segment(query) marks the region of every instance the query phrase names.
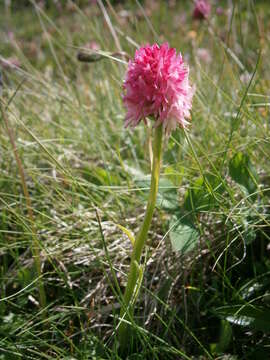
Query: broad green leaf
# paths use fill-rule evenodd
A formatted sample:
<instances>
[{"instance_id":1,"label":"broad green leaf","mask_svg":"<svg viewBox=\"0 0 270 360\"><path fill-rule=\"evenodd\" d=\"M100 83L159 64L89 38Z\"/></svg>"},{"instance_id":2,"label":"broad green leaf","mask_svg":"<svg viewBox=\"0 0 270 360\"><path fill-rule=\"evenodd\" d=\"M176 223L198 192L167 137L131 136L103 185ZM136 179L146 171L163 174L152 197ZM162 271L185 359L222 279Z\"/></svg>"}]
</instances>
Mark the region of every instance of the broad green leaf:
<instances>
[{"instance_id":1,"label":"broad green leaf","mask_svg":"<svg viewBox=\"0 0 270 360\"><path fill-rule=\"evenodd\" d=\"M22 267L18 272L17 276L18 280L18 281L23 287L27 286L30 282L34 280L34 275L32 270L25 267L24 268Z\"/></svg>"},{"instance_id":2,"label":"broad green leaf","mask_svg":"<svg viewBox=\"0 0 270 360\"><path fill-rule=\"evenodd\" d=\"M190 185L190 187L185 194L184 207L187 211L210 211L213 207L217 205L217 200L224 191L225 190L224 186L219 178L211 174L207 174L203 177L198 178L194 183Z\"/></svg>"},{"instance_id":3,"label":"broad green leaf","mask_svg":"<svg viewBox=\"0 0 270 360\"><path fill-rule=\"evenodd\" d=\"M241 185L246 189L247 189L248 193L251 194L256 191L257 188L258 176L254 167L251 163L250 159L248 155L241 152L237 152L230 161L229 166L229 173L232 179L236 182Z\"/></svg>"},{"instance_id":4,"label":"broad green leaf","mask_svg":"<svg viewBox=\"0 0 270 360\"><path fill-rule=\"evenodd\" d=\"M161 178L159 184L159 191L158 191L156 203L158 207L168 210L173 210L179 207L179 204L177 190L176 186L169 180L165 178Z\"/></svg>"},{"instance_id":5,"label":"broad green leaf","mask_svg":"<svg viewBox=\"0 0 270 360\"><path fill-rule=\"evenodd\" d=\"M270 310L266 308L255 308L249 305L234 305L236 306L231 306L219 308L214 311L221 317L224 318L232 324L241 326L246 327L250 327L260 331L266 332L270 332Z\"/></svg>"},{"instance_id":6,"label":"broad green leaf","mask_svg":"<svg viewBox=\"0 0 270 360\"><path fill-rule=\"evenodd\" d=\"M241 233L246 245L248 245L252 243L256 239L259 232L259 228L258 224L262 223L261 222L260 215L261 210L260 205L256 206L256 204L254 200L254 205L253 207L245 208L239 208L239 215L236 220L239 226L239 230ZM252 197L254 196L253 194Z\"/></svg>"},{"instance_id":7,"label":"broad green leaf","mask_svg":"<svg viewBox=\"0 0 270 360\"><path fill-rule=\"evenodd\" d=\"M159 190L157 196L156 205L161 208L168 210L174 210L179 207L179 204L177 191L177 187L170 179L166 177L166 178L163 177L159 179ZM132 176L135 183L138 188L141 189L141 193L146 199L148 196L151 183L151 175L146 175L139 169L126 165L124 166Z\"/></svg>"},{"instance_id":8,"label":"broad green leaf","mask_svg":"<svg viewBox=\"0 0 270 360\"><path fill-rule=\"evenodd\" d=\"M157 297L162 300L165 301L167 300L169 293L170 292L173 280L169 277L170 278L166 278L163 282L162 281L158 290Z\"/></svg>"},{"instance_id":9,"label":"broad green leaf","mask_svg":"<svg viewBox=\"0 0 270 360\"><path fill-rule=\"evenodd\" d=\"M192 250L197 243L199 238L199 234L192 224L187 221L179 219L175 216L174 215L171 219L170 224L170 238L172 246L175 251L180 251L184 253L189 251Z\"/></svg>"},{"instance_id":10,"label":"broad green leaf","mask_svg":"<svg viewBox=\"0 0 270 360\"><path fill-rule=\"evenodd\" d=\"M249 360L269 360L270 358L270 353L269 344L267 343L265 344L257 344L250 349L249 349L250 351L249 356L246 358Z\"/></svg>"},{"instance_id":11,"label":"broad green leaf","mask_svg":"<svg viewBox=\"0 0 270 360\"><path fill-rule=\"evenodd\" d=\"M185 172L184 167L182 167L178 165L169 165L171 166L167 166L164 170L164 173L166 176L174 185L179 186L181 185L183 177Z\"/></svg>"},{"instance_id":12,"label":"broad green leaf","mask_svg":"<svg viewBox=\"0 0 270 360\"><path fill-rule=\"evenodd\" d=\"M221 320L220 329L220 334L218 344L217 342L216 347L215 349L217 353L223 353L226 351L230 344L232 337L232 328L230 323L229 322L225 320Z\"/></svg>"},{"instance_id":13,"label":"broad green leaf","mask_svg":"<svg viewBox=\"0 0 270 360\"><path fill-rule=\"evenodd\" d=\"M142 170L133 166L131 166L126 163L124 163L125 171L136 181L145 179L146 175L142 172Z\"/></svg>"},{"instance_id":14,"label":"broad green leaf","mask_svg":"<svg viewBox=\"0 0 270 360\"><path fill-rule=\"evenodd\" d=\"M117 185L119 184L119 180L116 174L114 174L111 170L107 170L101 167L95 166L94 168L88 167L90 168L86 167L83 169L83 177L88 181L94 184L99 185Z\"/></svg>"},{"instance_id":15,"label":"broad green leaf","mask_svg":"<svg viewBox=\"0 0 270 360\"><path fill-rule=\"evenodd\" d=\"M269 273L265 273L263 274L250 280L243 285L239 291L239 294L241 298L246 300L246 301L268 291L270 284L270 280Z\"/></svg>"},{"instance_id":16,"label":"broad green leaf","mask_svg":"<svg viewBox=\"0 0 270 360\"><path fill-rule=\"evenodd\" d=\"M248 245L252 243L256 238L256 231L254 229L250 228L246 230L245 230L243 234L242 235L246 245Z\"/></svg>"},{"instance_id":17,"label":"broad green leaf","mask_svg":"<svg viewBox=\"0 0 270 360\"><path fill-rule=\"evenodd\" d=\"M159 182L159 188L157 196L156 205L160 208L162 208L168 210L173 210L179 207L179 203L178 199L177 188L171 181L165 178L161 178ZM147 197L149 192L151 180L149 175L149 177L135 181L138 187L142 189L145 193L146 197Z\"/></svg>"}]
</instances>

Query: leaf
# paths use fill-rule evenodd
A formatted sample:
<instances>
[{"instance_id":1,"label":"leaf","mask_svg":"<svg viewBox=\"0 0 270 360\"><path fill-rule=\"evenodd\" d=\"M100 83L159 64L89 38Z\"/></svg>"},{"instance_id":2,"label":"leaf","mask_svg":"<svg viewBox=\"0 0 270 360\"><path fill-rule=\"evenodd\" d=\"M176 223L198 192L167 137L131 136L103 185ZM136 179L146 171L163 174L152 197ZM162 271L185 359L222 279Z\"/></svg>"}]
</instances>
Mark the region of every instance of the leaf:
<instances>
[{"instance_id":1,"label":"leaf","mask_svg":"<svg viewBox=\"0 0 270 360\"><path fill-rule=\"evenodd\" d=\"M19 284L23 287L27 286L30 282L34 280L34 275L32 270L25 267L23 268L21 268L18 272L17 277Z\"/></svg>"},{"instance_id":2,"label":"leaf","mask_svg":"<svg viewBox=\"0 0 270 360\"><path fill-rule=\"evenodd\" d=\"M229 173L232 179L236 182L241 185L246 189L247 189L248 193L251 194L255 192L257 188L258 176L254 167L252 164L248 155L238 151L230 161L229 164Z\"/></svg>"},{"instance_id":3,"label":"leaf","mask_svg":"<svg viewBox=\"0 0 270 360\"><path fill-rule=\"evenodd\" d=\"M249 305L234 305L236 306L231 306L219 308L214 311L221 317L224 318L232 324L241 326L246 327L250 327L260 331L266 332L270 332L270 310L266 308L255 308Z\"/></svg>"},{"instance_id":4,"label":"leaf","mask_svg":"<svg viewBox=\"0 0 270 360\"><path fill-rule=\"evenodd\" d=\"M242 234L245 244L248 245L252 243L256 238L256 231L254 229L250 228L250 229L245 230L243 234Z\"/></svg>"},{"instance_id":5,"label":"leaf","mask_svg":"<svg viewBox=\"0 0 270 360\"><path fill-rule=\"evenodd\" d=\"M222 320L221 323L219 340L217 344L216 345L216 349L215 349L217 353L223 353L226 351L230 344L232 337L232 328L229 322L225 320Z\"/></svg>"},{"instance_id":6,"label":"leaf","mask_svg":"<svg viewBox=\"0 0 270 360\"><path fill-rule=\"evenodd\" d=\"M173 210L179 207L179 203L178 199L177 188L171 181L165 178L161 178L159 184L159 188L157 196L156 205L161 208L168 210Z\"/></svg>"},{"instance_id":7,"label":"leaf","mask_svg":"<svg viewBox=\"0 0 270 360\"><path fill-rule=\"evenodd\" d=\"M261 294L266 294L268 291L270 284L270 280L269 273L265 273L251 280L250 280L243 285L239 291L239 294L242 299L246 300L246 301L254 298L260 295Z\"/></svg>"},{"instance_id":8,"label":"leaf","mask_svg":"<svg viewBox=\"0 0 270 360\"><path fill-rule=\"evenodd\" d=\"M171 219L170 224L170 238L172 246L175 251L180 251L184 253L189 251L193 249L197 243L199 238L199 234L198 232L191 223L183 219L179 219L175 216L174 215Z\"/></svg>"},{"instance_id":9,"label":"leaf","mask_svg":"<svg viewBox=\"0 0 270 360\"><path fill-rule=\"evenodd\" d=\"M175 210L179 205L178 199L177 188L171 181L167 179L161 178L159 182L159 188L156 201L156 205L160 208L167 210ZM150 177L146 177L146 178L138 180L135 180L137 186L143 190L144 191L146 191L147 197L149 192L151 181Z\"/></svg>"},{"instance_id":10,"label":"leaf","mask_svg":"<svg viewBox=\"0 0 270 360\"><path fill-rule=\"evenodd\" d=\"M255 346L250 349L249 357L248 355L247 358L249 360L269 360L270 358L270 352L269 345L267 344L263 345L259 344L256 344Z\"/></svg>"},{"instance_id":11,"label":"leaf","mask_svg":"<svg viewBox=\"0 0 270 360\"><path fill-rule=\"evenodd\" d=\"M123 226L119 224L116 224L116 226L126 234L131 242L133 247L134 247L135 242L135 238L132 232Z\"/></svg>"},{"instance_id":12,"label":"leaf","mask_svg":"<svg viewBox=\"0 0 270 360\"><path fill-rule=\"evenodd\" d=\"M169 180L175 185L179 187L181 185L182 181L185 171L184 167L181 167L181 166L174 164L176 165L172 165L168 166L164 169L164 173L168 179Z\"/></svg>"},{"instance_id":13,"label":"leaf","mask_svg":"<svg viewBox=\"0 0 270 360\"><path fill-rule=\"evenodd\" d=\"M146 175L141 171L141 169L131 166L126 163L124 163L125 170L133 179L137 180L141 180L145 179Z\"/></svg>"},{"instance_id":14,"label":"leaf","mask_svg":"<svg viewBox=\"0 0 270 360\"><path fill-rule=\"evenodd\" d=\"M167 210L176 210L179 206L177 187L170 179L164 177L159 179L159 188L157 196L156 205L160 208ZM151 183L151 174L147 175L143 173L140 169L136 168L130 166L125 164L125 168L128 173L132 175L133 180L138 188L141 189L141 195L145 198L149 197L148 196Z\"/></svg>"},{"instance_id":15,"label":"leaf","mask_svg":"<svg viewBox=\"0 0 270 360\"><path fill-rule=\"evenodd\" d=\"M184 207L187 211L208 211L217 205L217 197L221 195L224 192L225 188L220 179L214 175L210 174L206 174L205 176L197 179L190 187L185 194Z\"/></svg>"},{"instance_id":16,"label":"leaf","mask_svg":"<svg viewBox=\"0 0 270 360\"><path fill-rule=\"evenodd\" d=\"M158 290L157 297L163 301L166 301L170 292L173 280L170 278L166 278L160 285Z\"/></svg>"},{"instance_id":17,"label":"leaf","mask_svg":"<svg viewBox=\"0 0 270 360\"><path fill-rule=\"evenodd\" d=\"M104 169L101 167L95 166L94 168L88 167L83 168L83 172L82 174L84 178L85 179L89 182L90 182L96 185L106 185L110 186L111 184L115 185L119 184L119 180L116 174L113 173L113 171Z\"/></svg>"},{"instance_id":18,"label":"leaf","mask_svg":"<svg viewBox=\"0 0 270 360\"><path fill-rule=\"evenodd\" d=\"M137 272L137 277L136 286L133 293L132 303L134 304L135 303L137 298L139 294L139 293L142 283L144 271L144 266L141 264L140 266L136 260L135 263L135 264Z\"/></svg>"},{"instance_id":19,"label":"leaf","mask_svg":"<svg viewBox=\"0 0 270 360\"><path fill-rule=\"evenodd\" d=\"M245 207L239 208L239 215L236 220L237 223L239 227L239 232L241 232L241 235L246 245L249 245L257 239L257 236L260 231L258 224L260 224L262 220L261 220L260 216L261 210L261 206L259 202L254 202L252 207ZM254 197L254 193L253 195L249 196L250 197Z\"/></svg>"}]
</instances>

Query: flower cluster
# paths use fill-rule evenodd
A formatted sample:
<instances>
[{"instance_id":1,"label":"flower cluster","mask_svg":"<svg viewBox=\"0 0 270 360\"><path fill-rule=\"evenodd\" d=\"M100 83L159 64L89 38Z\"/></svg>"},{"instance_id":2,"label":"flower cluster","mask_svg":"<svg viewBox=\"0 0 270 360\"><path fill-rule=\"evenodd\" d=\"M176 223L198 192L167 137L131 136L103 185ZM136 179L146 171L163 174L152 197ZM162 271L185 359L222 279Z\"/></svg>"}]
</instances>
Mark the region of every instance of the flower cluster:
<instances>
[{"instance_id":1,"label":"flower cluster","mask_svg":"<svg viewBox=\"0 0 270 360\"><path fill-rule=\"evenodd\" d=\"M195 6L193 13L193 17L196 19L205 19L209 16L211 11L211 7L210 3L206 0L197 0Z\"/></svg>"},{"instance_id":2,"label":"flower cluster","mask_svg":"<svg viewBox=\"0 0 270 360\"><path fill-rule=\"evenodd\" d=\"M127 112L125 122L125 126L130 125L134 127L143 119L150 115L155 119L156 125L163 124L166 133L169 134L178 126L185 128L188 124L187 120L190 116L192 97L194 92L192 87L189 84L189 71L188 67L183 60L181 54L177 54L175 49L169 47L166 42L160 46L156 44L151 46L147 45L136 51L134 60L129 62L124 84L124 94L123 99Z\"/></svg>"}]
</instances>

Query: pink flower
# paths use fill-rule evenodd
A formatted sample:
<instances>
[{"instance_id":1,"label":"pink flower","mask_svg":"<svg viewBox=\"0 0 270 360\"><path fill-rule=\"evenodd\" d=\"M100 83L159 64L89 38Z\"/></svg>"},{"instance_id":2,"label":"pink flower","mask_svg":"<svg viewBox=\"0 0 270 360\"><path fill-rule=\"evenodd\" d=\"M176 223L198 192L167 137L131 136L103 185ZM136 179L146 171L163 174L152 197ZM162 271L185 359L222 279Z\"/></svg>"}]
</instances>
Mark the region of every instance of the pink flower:
<instances>
[{"instance_id":1,"label":"pink flower","mask_svg":"<svg viewBox=\"0 0 270 360\"><path fill-rule=\"evenodd\" d=\"M217 7L216 12L217 15L223 15L224 13L224 9L221 7Z\"/></svg>"},{"instance_id":2,"label":"pink flower","mask_svg":"<svg viewBox=\"0 0 270 360\"><path fill-rule=\"evenodd\" d=\"M212 60L212 58L210 53L207 49L203 48L198 48L197 53L198 58L207 64L210 64Z\"/></svg>"},{"instance_id":3,"label":"pink flower","mask_svg":"<svg viewBox=\"0 0 270 360\"><path fill-rule=\"evenodd\" d=\"M206 19L210 14L211 10L211 6L209 2L206 0L197 0L195 4L195 7L193 13L193 18L203 20L201 19Z\"/></svg>"},{"instance_id":4,"label":"pink flower","mask_svg":"<svg viewBox=\"0 0 270 360\"><path fill-rule=\"evenodd\" d=\"M100 45L95 41L94 40L90 41L89 43L87 43L85 47L91 50L96 51L100 50Z\"/></svg>"},{"instance_id":5,"label":"pink flower","mask_svg":"<svg viewBox=\"0 0 270 360\"><path fill-rule=\"evenodd\" d=\"M188 66L184 64L181 54L177 54L175 48L169 48L168 44L165 43L160 46L156 44L143 47L136 51L134 60L129 61L128 68L123 86L124 90L124 94L123 99L127 112L125 120L125 126L131 125L133 128L143 119L148 116L154 117L156 125L163 124L167 135L178 126L185 128L188 124L187 120L190 116L191 107L194 90L189 84L188 78L189 74Z\"/></svg>"},{"instance_id":6,"label":"pink flower","mask_svg":"<svg viewBox=\"0 0 270 360\"><path fill-rule=\"evenodd\" d=\"M20 68L21 66L21 64L18 58L14 56L11 56L11 57L4 59L3 58L0 60L0 64L1 64L3 68L8 69L13 69Z\"/></svg>"}]
</instances>

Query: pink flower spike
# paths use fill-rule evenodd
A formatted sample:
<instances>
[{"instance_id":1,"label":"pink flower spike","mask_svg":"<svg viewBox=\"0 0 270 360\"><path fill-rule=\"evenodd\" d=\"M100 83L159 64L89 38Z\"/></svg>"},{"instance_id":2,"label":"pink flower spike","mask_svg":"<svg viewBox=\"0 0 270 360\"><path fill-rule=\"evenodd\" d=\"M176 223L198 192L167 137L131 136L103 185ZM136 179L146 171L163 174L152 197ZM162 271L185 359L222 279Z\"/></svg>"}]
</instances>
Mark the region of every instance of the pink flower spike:
<instances>
[{"instance_id":1,"label":"pink flower spike","mask_svg":"<svg viewBox=\"0 0 270 360\"><path fill-rule=\"evenodd\" d=\"M193 13L193 18L201 20L209 17L211 10L211 4L206 0L197 0L195 4L195 7Z\"/></svg>"},{"instance_id":2,"label":"pink flower spike","mask_svg":"<svg viewBox=\"0 0 270 360\"><path fill-rule=\"evenodd\" d=\"M125 120L125 126L137 126L141 120L148 116L153 116L156 126L162 124L168 136L178 126L186 128L188 124L187 120L190 116L192 101L194 90L189 84L189 71L188 66L184 64L181 54L177 54L175 49L169 47L168 43L165 43L160 46L156 44L142 47L136 51L134 59L129 62L127 71L123 86L124 90L123 101L127 112Z\"/></svg>"}]
</instances>

